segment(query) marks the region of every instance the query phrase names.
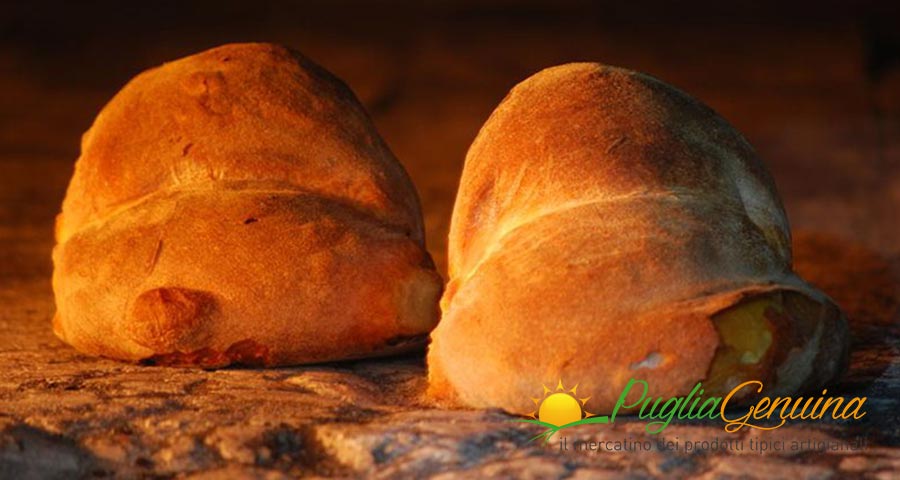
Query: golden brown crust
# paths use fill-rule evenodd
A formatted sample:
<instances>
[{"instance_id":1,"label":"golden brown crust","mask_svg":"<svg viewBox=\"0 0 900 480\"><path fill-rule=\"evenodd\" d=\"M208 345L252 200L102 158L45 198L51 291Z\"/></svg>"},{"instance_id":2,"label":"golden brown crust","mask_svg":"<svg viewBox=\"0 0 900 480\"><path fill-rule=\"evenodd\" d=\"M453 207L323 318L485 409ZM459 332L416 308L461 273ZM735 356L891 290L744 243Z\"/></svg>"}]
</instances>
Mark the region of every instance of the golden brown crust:
<instances>
[{"instance_id":1,"label":"golden brown crust","mask_svg":"<svg viewBox=\"0 0 900 480\"><path fill-rule=\"evenodd\" d=\"M722 340L710 318L744 299L775 290L799 292L831 315L814 353L800 360L806 365L823 350L836 355L817 366L817 371L781 376L795 388L827 381L838 372L846 346L842 316L829 299L796 277L790 270L790 230L772 181L748 143L714 112L679 91L645 75L595 64L571 64L544 70L515 87L488 120L469 150L451 223L449 254L450 282L442 300L443 320L433 333L428 359L432 394L471 406L503 408L520 414L534 410L530 398L540 393L541 385L579 383L579 391L591 392L593 409L609 411L623 385L633 376L648 380L657 395L686 395L697 381L704 380ZM784 347L802 350L806 343Z\"/></svg>"},{"instance_id":2,"label":"golden brown crust","mask_svg":"<svg viewBox=\"0 0 900 480\"><path fill-rule=\"evenodd\" d=\"M383 221L411 228L415 239L422 240L421 215L417 197L409 178L378 135L353 93L338 79L298 53L273 44L235 44L222 46L150 69L135 77L106 105L82 139L82 152L64 204L57 238L62 242L88 222L99 220L113 210L162 189L215 181L267 181L282 188L307 192L349 203Z\"/></svg>"},{"instance_id":3,"label":"golden brown crust","mask_svg":"<svg viewBox=\"0 0 900 480\"><path fill-rule=\"evenodd\" d=\"M302 56L272 44L244 44L224 46L164 65L135 77L104 109L87 135L58 222L54 283L58 312L53 326L60 337L84 352L121 359L220 366L232 363L282 365L379 355L418 346L436 321L441 282L424 247L420 209L414 189L403 170L373 128L354 96L342 83Z\"/></svg>"}]
</instances>

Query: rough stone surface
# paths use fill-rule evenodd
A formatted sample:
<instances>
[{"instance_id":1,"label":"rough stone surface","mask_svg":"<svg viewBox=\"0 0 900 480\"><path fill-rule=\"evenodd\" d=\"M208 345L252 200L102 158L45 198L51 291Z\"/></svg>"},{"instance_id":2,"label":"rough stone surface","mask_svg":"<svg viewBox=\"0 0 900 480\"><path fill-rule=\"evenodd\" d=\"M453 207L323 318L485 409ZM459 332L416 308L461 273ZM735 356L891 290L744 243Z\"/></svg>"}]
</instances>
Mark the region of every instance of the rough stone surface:
<instances>
[{"instance_id":1,"label":"rough stone surface","mask_svg":"<svg viewBox=\"0 0 900 480\"><path fill-rule=\"evenodd\" d=\"M61 20L44 29L50 13L15 11L9 16L24 26L0 38L0 111L14 115L0 115L0 397L0 478L72 478L76 477L277 479L301 476L589 478L899 478L900 461L900 224L897 220L900 181L900 70L866 68L871 35L846 19L812 26L753 23L696 28L659 22L643 28L602 23L608 12L548 11L518 22L488 14L477 21L465 11L435 10L385 23L324 11L310 23L301 7L288 7L265 15L239 9L228 14L201 7L150 18L169 21L167 33L97 13L93 29ZM772 168L794 227L796 269L835 298L851 317L853 349L850 371L829 393L867 396L868 414L859 422L801 422L767 432L748 430L726 435L719 423L678 423L665 430L665 438L692 443L725 439L744 441L868 441L866 450L823 451L808 445L795 451L662 450L634 419L564 431L544 447L528 440L541 430L496 411L447 410L431 405L422 397L426 377L422 356L266 370L236 369L209 371L137 366L83 356L56 340L49 329L54 308L49 279L53 221L77 155L78 137L102 104L128 78L142 68L222 42L250 38L276 40L301 49L346 80L368 106L379 129L410 172L422 197L431 252L442 267L449 216L465 151L481 124L512 84L545 66L578 59L600 60L653 73L709 103L744 132ZM559 440L652 442L650 451L559 451ZM229 27L197 29L198 18ZM76 14L61 7L60 20Z\"/></svg>"}]
</instances>

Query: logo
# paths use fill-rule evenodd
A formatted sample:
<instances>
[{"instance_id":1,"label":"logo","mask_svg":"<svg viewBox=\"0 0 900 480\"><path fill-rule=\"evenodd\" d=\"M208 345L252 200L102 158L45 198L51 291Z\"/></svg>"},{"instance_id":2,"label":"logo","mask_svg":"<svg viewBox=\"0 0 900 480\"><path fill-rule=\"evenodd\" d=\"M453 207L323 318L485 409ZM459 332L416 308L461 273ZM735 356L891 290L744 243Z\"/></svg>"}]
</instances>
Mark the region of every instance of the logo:
<instances>
[{"instance_id":1,"label":"logo","mask_svg":"<svg viewBox=\"0 0 900 480\"><path fill-rule=\"evenodd\" d=\"M567 390L560 379L554 391L544 385L542 397L532 399L537 408L525 419L517 419L512 421L542 425L546 430L535 436L530 441L542 439L546 444L553 435L561 430L581 425L613 423L620 412L637 412L637 418L647 422L645 429L651 435L662 433L674 419L710 419L724 422L724 430L729 433L736 433L745 427L762 430L774 430L786 424L788 420L816 420L829 417L835 420L859 420L867 413L863 410L867 397L857 397L827 396L827 389L823 389L820 397L773 397L760 395L764 389L763 381L749 380L736 386L723 397L714 396L704 397L702 382L698 382L687 396L666 398L649 396L650 386L647 381L632 378L627 382L609 416L599 416L587 411L586 406L591 396L580 398L577 391L578 384ZM755 393L760 397L755 404L748 405L743 401Z\"/></svg>"},{"instance_id":2,"label":"logo","mask_svg":"<svg viewBox=\"0 0 900 480\"><path fill-rule=\"evenodd\" d=\"M521 419L513 421L542 425L548 429L528 441L535 441L543 438L543 443L547 443L552 436L560 430L586 424L602 424L609 423L609 417L596 415L587 411L585 407L587 402L591 397L578 398L577 393L578 384L567 391L560 378L555 391L542 384L543 392L541 397L530 399L536 404L536 410L528 415L531 419Z\"/></svg>"}]
</instances>

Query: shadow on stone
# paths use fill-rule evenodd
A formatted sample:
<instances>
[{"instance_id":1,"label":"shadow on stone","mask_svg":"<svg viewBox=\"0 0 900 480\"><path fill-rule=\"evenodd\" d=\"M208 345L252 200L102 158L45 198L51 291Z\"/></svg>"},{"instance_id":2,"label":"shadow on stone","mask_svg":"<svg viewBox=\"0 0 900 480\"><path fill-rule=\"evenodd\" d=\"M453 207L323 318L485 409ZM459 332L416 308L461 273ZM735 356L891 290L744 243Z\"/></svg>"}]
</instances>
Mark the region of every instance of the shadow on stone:
<instances>
[{"instance_id":1,"label":"shadow on stone","mask_svg":"<svg viewBox=\"0 0 900 480\"><path fill-rule=\"evenodd\" d=\"M0 478L17 479L63 479L78 478L94 474L104 475L104 473L94 471L96 462L92 455L79 447L71 440L24 424L14 424L0 431Z\"/></svg>"}]
</instances>

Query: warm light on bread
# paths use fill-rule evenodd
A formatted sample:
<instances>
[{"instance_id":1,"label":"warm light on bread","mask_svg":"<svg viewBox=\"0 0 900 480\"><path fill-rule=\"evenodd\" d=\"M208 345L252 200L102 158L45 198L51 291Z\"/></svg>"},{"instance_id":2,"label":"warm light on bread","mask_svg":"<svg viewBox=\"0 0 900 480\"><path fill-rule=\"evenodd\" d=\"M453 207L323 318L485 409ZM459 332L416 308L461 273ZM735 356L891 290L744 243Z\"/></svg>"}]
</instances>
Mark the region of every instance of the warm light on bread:
<instances>
[{"instance_id":1,"label":"warm light on bread","mask_svg":"<svg viewBox=\"0 0 900 480\"><path fill-rule=\"evenodd\" d=\"M58 308L54 326L58 336L83 352L121 359L208 366L236 363L283 365L380 355L419 346L436 321L441 282L425 249L420 205L408 176L380 138L354 95L342 82L301 55L273 44L237 44L220 47L154 68L137 76L110 101L84 136L82 150L57 223L53 284Z\"/></svg>"},{"instance_id":2,"label":"warm light on bread","mask_svg":"<svg viewBox=\"0 0 900 480\"><path fill-rule=\"evenodd\" d=\"M517 85L491 115L469 150L453 214L449 243L450 282L442 300L443 319L433 334L428 356L430 391L436 397L471 407L497 407L519 414L529 413L542 386L563 382L591 395L591 412L608 413L630 377L644 379L662 396L686 395L699 380L720 395L747 379L763 380L775 393L790 393L833 380L846 360L848 339L845 318L831 300L791 272L790 229L772 180L746 140L710 109L681 92L648 76L599 64L581 63L549 68Z\"/></svg>"}]
</instances>

